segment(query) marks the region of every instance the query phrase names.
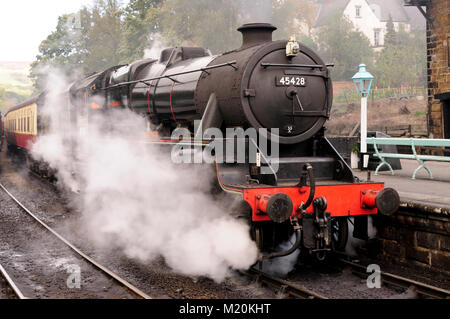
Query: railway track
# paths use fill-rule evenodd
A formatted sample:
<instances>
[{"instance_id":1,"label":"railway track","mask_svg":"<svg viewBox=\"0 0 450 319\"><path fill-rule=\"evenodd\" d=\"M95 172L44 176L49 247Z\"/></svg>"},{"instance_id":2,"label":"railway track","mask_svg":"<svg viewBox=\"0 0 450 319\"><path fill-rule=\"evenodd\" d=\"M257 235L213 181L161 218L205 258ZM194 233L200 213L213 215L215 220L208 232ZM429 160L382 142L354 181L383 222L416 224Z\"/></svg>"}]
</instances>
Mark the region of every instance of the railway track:
<instances>
[{"instance_id":1,"label":"railway track","mask_svg":"<svg viewBox=\"0 0 450 319\"><path fill-rule=\"evenodd\" d=\"M258 282L275 289L277 289L282 293L291 297L299 299L329 299L321 295L313 292L301 286L297 285L276 277L270 275L255 269L251 267L251 269L243 273L243 274L253 278Z\"/></svg>"},{"instance_id":2,"label":"railway track","mask_svg":"<svg viewBox=\"0 0 450 319\"><path fill-rule=\"evenodd\" d=\"M408 288L414 287L415 292L422 298L445 299L450 299L450 291L413 280L408 278L385 272L381 272L381 281L388 284L405 289L410 289ZM340 261L344 264L350 267L355 274L362 277L364 276L367 277L366 267L362 265L342 259Z\"/></svg>"},{"instance_id":3,"label":"railway track","mask_svg":"<svg viewBox=\"0 0 450 319\"><path fill-rule=\"evenodd\" d=\"M3 267L4 266L0 265L0 275L5 281L7 285L18 299L29 299L23 295L25 294L23 294L15 283Z\"/></svg>"},{"instance_id":4,"label":"railway track","mask_svg":"<svg viewBox=\"0 0 450 319\"><path fill-rule=\"evenodd\" d=\"M140 299L153 299L149 296L136 287L110 270L93 259L84 253L62 236L45 223L29 210L16 198L7 190L5 186L0 183L0 187L21 209L35 220L41 226L53 235L62 242L73 251L87 262L99 270L108 277L111 278L120 285L126 289L133 295ZM1 269L2 275L6 280L11 287L11 283L16 287L18 292L21 292L17 287L12 281L2 267ZM8 276L9 280L5 278ZM13 289L16 294L18 293Z\"/></svg>"}]
</instances>

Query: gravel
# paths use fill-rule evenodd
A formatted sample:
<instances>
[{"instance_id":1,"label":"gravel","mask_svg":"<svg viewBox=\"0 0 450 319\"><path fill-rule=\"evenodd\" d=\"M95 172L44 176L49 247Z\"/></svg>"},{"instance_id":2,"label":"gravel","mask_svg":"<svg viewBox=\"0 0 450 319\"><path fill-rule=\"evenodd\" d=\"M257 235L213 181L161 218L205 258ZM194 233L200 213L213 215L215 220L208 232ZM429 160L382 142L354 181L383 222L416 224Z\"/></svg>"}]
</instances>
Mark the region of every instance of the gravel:
<instances>
[{"instance_id":1,"label":"gravel","mask_svg":"<svg viewBox=\"0 0 450 319\"><path fill-rule=\"evenodd\" d=\"M262 299L285 298L282 294L266 288L235 272L230 272L230 276L221 284L204 277L193 278L176 274L167 266L161 257L144 264L126 257L121 251L96 247L84 233L82 225L82 214L71 206L73 195L60 191L54 186L11 163L3 151L0 155L0 181L29 209L46 223L55 229L84 252L146 293L155 298L198 299ZM98 272L37 225L9 199L4 192L0 190L0 262L20 285L26 295L33 298L132 298L130 294L117 284ZM286 279L327 297L336 298L378 299L383 298L416 298L413 292L384 287L378 289L368 289L366 281L352 274L350 269L331 264L323 266L297 264L295 270L288 275ZM69 274L66 267L73 264L81 266L82 289L68 289L66 284ZM0 299L8 297L1 285L0 280Z\"/></svg>"}]
</instances>

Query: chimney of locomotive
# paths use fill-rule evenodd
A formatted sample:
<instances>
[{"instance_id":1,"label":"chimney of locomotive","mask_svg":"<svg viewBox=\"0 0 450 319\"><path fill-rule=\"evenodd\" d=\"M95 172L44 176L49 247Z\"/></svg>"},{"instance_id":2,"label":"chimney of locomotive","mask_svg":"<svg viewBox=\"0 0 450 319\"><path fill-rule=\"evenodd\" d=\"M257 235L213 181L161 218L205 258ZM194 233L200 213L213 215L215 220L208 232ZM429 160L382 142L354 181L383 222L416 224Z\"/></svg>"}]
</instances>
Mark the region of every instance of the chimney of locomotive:
<instances>
[{"instance_id":1,"label":"chimney of locomotive","mask_svg":"<svg viewBox=\"0 0 450 319\"><path fill-rule=\"evenodd\" d=\"M272 42L272 34L277 28L271 24L265 23L252 23L248 24L245 24L237 30L242 33L243 37L243 43L240 50L248 48L257 45L267 42Z\"/></svg>"}]
</instances>

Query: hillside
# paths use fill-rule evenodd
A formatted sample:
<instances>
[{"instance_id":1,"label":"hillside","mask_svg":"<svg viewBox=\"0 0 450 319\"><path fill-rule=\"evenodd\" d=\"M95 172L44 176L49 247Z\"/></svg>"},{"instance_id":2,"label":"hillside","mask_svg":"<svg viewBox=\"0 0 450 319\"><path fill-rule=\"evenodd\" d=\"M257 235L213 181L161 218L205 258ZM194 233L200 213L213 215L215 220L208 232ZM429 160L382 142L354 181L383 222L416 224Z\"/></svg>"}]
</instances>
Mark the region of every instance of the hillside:
<instances>
[{"instance_id":1,"label":"hillside","mask_svg":"<svg viewBox=\"0 0 450 319\"><path fill-rule=\"evenodd\" d=\"M0 62L0 111L4 112L11 106L21 102L32 95L33 90L31 81L28 76L30 67L30 62Z\"/></svg>"}]
</instances>

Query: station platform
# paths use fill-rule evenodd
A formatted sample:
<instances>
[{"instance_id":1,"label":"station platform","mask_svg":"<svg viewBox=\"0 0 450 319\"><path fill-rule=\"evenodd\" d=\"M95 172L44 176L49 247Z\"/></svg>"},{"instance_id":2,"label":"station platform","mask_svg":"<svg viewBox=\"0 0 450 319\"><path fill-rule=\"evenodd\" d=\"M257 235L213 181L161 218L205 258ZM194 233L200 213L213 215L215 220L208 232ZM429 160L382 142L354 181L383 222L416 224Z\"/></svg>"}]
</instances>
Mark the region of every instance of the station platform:
<instances>
[{"instance_id":1,"label":"station platform","mask_svg":"<svg viewBox=\"0 0 450 319\"><path fill-rule=\"evenodd\" d=\"M416 160L401 160L402 170L395 170L395 174L393 177L389 171L381 172L376 176L371 171L371 181L380 182L384 182L387 187L391 187L397 190L400 196L402 202L415 203L443 208L450 212L450 163L432 162L426 162L426 165L431 169L433 176L432 180L429 179L427 172L423 169L418 172L415 181L411 178L415 169L419 166ZM355 175L362 180L367 180L367 172L358 170L354 170Z\"/></svg>"}]
</instances>

